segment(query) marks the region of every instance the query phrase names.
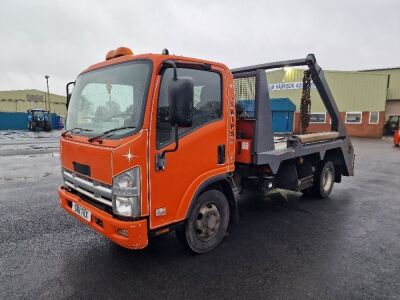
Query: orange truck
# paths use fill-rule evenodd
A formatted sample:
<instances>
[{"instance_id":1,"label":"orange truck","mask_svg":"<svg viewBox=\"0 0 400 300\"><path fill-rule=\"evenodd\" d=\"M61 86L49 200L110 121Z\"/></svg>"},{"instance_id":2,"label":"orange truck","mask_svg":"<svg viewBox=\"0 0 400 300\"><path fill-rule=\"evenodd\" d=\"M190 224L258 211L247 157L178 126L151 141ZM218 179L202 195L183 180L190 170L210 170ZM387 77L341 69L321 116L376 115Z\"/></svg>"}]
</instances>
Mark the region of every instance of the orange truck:
<instances>
[{"instance_id":1,"label":"orange truck","mask_svg":"<svg viewBox=\"0 0 400 300\"><path fill-rule=\"evenodd\" d=\"M301 192L312 197L325 198L331 193L334 182L340 182L343 176L352 176L354 167L354 150L321 69L312 54L305 58L245 67L232 70L219 63L169 54L166 49L160 54L134 55L129 48L121 47L108 53L105 60L84 70L75 81L67 84L67 102L68 112L65 130L60 137L60 150L63 184L58 191L62 208L82 222L120 246L131 249L141 249L147 246L150 237L175 231L179 240L194 253L205 253L216 247L222 240L230 223L238 222L238 201L241 191L248 189L266 192L278 188ZM288 66L306 66L332 120L331 131L322 133L292 134L285 137L277 137L273 134L266 70ZM255 78L255 112L253 118L240 117L237 111L244 111L235 97L235 81L242 78Z\"/></svg>"}]
</instances>

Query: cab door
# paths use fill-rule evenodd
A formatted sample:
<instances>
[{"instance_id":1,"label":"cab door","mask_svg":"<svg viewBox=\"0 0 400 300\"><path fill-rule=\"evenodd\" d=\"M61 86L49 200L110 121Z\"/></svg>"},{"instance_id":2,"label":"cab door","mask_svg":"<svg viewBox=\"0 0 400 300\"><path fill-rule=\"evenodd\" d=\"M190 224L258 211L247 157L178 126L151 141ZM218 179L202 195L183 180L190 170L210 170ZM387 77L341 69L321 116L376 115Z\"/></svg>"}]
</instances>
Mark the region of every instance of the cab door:
<instances>
[{"instance_id":1,"label":"cab door","mask_svg":"<svg viewBox=\"0 0 400 300\"><path fill-rule=\"evenodd\" d=\"M184 219L191 200L197 188L205 179L218 174L226 173L226 161L227 127L223 97L223 82L224 70L216 67L210 70L183 68L178 68L178 77L192 77L194 84L194 99L193 122L192 126L188 128L179 128L179 146L177 151L166 153L165 168L157 171L156 164L156 155L168 149L173 149L175 145L174 137L175 133L169 122L168 85L173 77L173 68L166 68L159 76L158 91L152 112L152 128L150 138L150 187L149 191L150 207L150 229L167 225Z\"/></svg>"}]
</instances>

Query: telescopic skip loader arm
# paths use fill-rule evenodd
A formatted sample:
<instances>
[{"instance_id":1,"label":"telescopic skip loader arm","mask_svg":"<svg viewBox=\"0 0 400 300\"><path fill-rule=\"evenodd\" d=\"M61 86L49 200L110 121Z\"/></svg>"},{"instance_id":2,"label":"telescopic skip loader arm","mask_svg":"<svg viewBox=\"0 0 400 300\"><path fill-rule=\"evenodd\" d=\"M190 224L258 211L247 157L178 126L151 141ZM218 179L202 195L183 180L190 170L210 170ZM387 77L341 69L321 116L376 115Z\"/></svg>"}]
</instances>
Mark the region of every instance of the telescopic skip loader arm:
<instances>
[{"instance_id":1,"label":"telescopic skip loader arm","mask_svg":"<svg viewBox=\"0 0 400 300\"><path fill-rule=\"evenodd\" d=\"M341 118L335 101L325 78L323 71L316 61L314 54L310 54L304 59L299 59L275 62L256 65L238 68L231 70L234 78L241 78L256 77L255 94L255 118L254 143L252 151L253 157L253 163L257 165L269 164L275 174L278 169L281 161L302 155L306 155L315 152L319 152L322 160L327 149L331 149L336 146L342 148L343 156L346 166L346 170L343 175L352 176L354 172L354 150L350 140L348 137L346 128ZM337 132L339 138L332 142L304 147L301 143L297 143L295 138L288 139L288 145L293 146L280 151L274 150L274 136L272 130L272 115L269 103L270 99L269 96L266 70L287 67L296 67L298 66L307 66L311 73L311 77L328 112L332 120L331 131ZM291 151L293 147L294 145L295 151Z\"/></svg>"}]
</instances>

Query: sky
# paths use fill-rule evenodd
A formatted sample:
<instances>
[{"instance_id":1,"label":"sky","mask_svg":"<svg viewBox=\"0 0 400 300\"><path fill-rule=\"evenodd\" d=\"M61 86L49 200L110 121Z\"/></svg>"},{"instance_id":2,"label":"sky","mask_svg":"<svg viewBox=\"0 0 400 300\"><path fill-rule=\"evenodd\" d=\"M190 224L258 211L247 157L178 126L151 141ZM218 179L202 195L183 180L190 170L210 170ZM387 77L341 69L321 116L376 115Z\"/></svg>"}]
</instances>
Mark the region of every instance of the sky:
<instances>
[{"instance_id":1,"label":"sky","mask_svg":"<svg viewBox=\"0 0 400 300\"><path fill-rule=\"evenodd\" d=\"M50 92L64 95L66 83L74 80L83 69L104 59L107 52L121 46L127 46L135 53L161 53L163 48L168 48L170 53L222 62L231 68L286 59L303 58L309 53L314 53L321 67L332 70L354 70L393 67L400 67L400 0L308 0L260 1L242 0L196 1L188 0L162 1L144 0L140 1L48 0L23 1L19 0L0 0L0 90L29 89L46 90L45 74L49 75Z\"/></svg>"}]
</instances>

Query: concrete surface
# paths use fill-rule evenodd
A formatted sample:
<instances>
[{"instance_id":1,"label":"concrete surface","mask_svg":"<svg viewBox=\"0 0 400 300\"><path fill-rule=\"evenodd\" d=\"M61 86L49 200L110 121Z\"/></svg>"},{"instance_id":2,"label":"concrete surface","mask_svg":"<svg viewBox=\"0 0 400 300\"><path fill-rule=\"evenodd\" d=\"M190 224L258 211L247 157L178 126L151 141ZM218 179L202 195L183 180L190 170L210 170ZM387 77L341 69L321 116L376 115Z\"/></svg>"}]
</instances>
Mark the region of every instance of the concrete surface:
<instances>
[{"instance_id":1,"label":"concrete surface","mask_svg":"<svg viewBox=\"0 0 400 300\"><path fill-rule=\"evenodd\" d=\"M27 298L84 298L175 299L182 298L205 299L334 299L400 299L400 149L392 147L391 142L380 140L354 140L356 152L356 177L344 178L342 183L335 185L331 198L324 200L309 200L296 193L287 193L287 200L278 195L265 196L247 195L240 204L241 212L241 224L232 227L220 246L209 254L196 256L187 253L172 234L153 239L147 249L140 251L129 251L114 245L67 214L59 206L56 191L61 182L57 143L49 141L49 148L42 153L28 146L37 144L38 138L30 142L27 136L11 139L18 151L12 152L4 139L0 140L0 299Z\"/></svg>"}]
</instances>

